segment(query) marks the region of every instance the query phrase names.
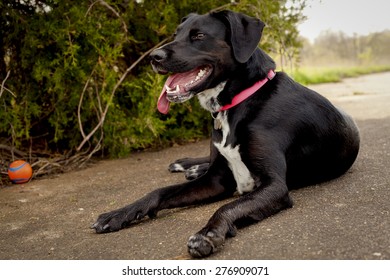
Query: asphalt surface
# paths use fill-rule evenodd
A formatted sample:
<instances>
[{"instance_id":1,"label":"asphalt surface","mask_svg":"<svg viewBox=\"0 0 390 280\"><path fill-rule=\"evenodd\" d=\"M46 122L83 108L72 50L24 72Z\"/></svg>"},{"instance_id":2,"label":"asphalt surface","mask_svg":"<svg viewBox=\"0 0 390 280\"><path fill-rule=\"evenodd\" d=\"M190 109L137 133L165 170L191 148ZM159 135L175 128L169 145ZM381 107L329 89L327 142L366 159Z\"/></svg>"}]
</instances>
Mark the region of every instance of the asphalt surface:
<instances>
[{"instance_id":1,"label":"asphalt surface","mask_svg":"<svg viewBox=\"0 0 390 280\"><path fill-rule=\"evenodd\" d=\"M86 169L32 181L24 185L13 185L0 189L0 259L189 259L185 246L189 236L198 231L225 201L201 206L170 210L160 212L157 219L147 219L136 225L115 233L99 235L89 228L100 213L124 206L156 188L183 181L183 174L170 174L167 170L168 164L178 158L192 156L203 156L208 154L208 140L175 147L156 152L135 153L127 159L101 161ZM239 231L236 237L228 239L223 247L208 259L390 259L390 82L390 72L347 79L341 83L311 86L354 117L361 131L361 150L356 162L347 174L335 180L292 192L294 207Z\"/></svg>"}]
</instances>

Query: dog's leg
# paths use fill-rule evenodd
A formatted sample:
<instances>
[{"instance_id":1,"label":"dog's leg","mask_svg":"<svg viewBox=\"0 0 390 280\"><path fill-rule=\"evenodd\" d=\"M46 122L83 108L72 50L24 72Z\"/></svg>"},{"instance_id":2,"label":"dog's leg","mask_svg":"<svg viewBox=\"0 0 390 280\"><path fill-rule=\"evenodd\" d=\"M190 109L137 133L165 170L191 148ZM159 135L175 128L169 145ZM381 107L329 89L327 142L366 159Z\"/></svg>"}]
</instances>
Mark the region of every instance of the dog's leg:
<instances>
[{"instance_id":1,"label":"dog's leg","mask_svg":"<svg viewBox=\"0 0 390 280\"><path fill-rule=\"evenodd\" d=\"M187 180L192 180L197 178L201 176L206 173L209 167L210 162L210 158L208 155L207 157L197 158L185 158L177 160L169 165L168 170L171 172L185 172L185 176Z\"/></svg>"},{"instance_id":2,"label":"dog's leg","mask_svg":"<svg viewBox=\"0 0 390 280\"><path fill-rule=\"evenodd\" d=\"M209 167L209 163L207 162L208 163L204 163L196 165L195 165L189 168L185 171L185 178L188 180L193 180L201 176L206 173Z\"/></svg>"},{"instance_id":3,"label":"dog's leg","mask_svg":"<svg viewBox=\"0 0 390 280\"><path fill-rule=\"evenodd\" d=\"M205 164L210 162L210 156L206 156L208 157L192 158L185 158L179 159L169 165L168 170L171 172L184 172L190 168L194 166Z\"/></svg>"},{"instance_id":4,"label":"dog's leg","mask_svg":"<svg viewBox=\"0 0 390 280\"><path fill-rule=\"evenodd\" d=\"M95 223L92 227L98 233L117 231L146 216L152 217L156 216L157 212L164 209L188 206L203 202L219 200L233 195L236 187L233 176L224 159L221 157L216 161L215 168L211 167L209 171L203 176L195 180L180 184L158 189L150 193L144 197L129 205L119 209L106 213L100 215Z\"/></svg>"},{"instance_id":5,"label":"dog's leg","mask_svg":"<svg viewBox=\"0 0 390 280\"><path fill-rule=\"evenodd\" d=\"M265 153L261 154L252 147L252 152L258 156L257 164L254 171L260 177L261 183L258 187L251 192L244 195L238 199L221 207L215 213L210 219L204 228L194 235L190 237L187 245L189 253L195 257L204 257L209 255L214 252L217 247L223 244L226 237L235 235L237 224L260 221L286 208L292 207L292 201L289 195L286 183L286 166L283 154L274 151L268 150L269 154L274 156L271 158L266 156Z\"/></svg>"},{"instance_id":6,"label":"dog's leg","mask_svg":"<svg viewBox=\"0 0 390 280\"><path fill-rule=\"evenodd\" d=\"M201 176L206 173L210 166L212 155L216 155L218 153L215 148L213 141L210 141L210 155L208 156L196 158L185 158L179 159L169 165L168 170L171 172L184 172L187 180L193 180Z\"/></svg>"},{"instance_id":7,"label":"dog's leg","mask_svg":"<svg viewBox=\"0 0 390 280\"><path fill-rule=\"evenodd\" d=\"M240 221L252 222L256 221L260 221L284 209L292 206L292 201L288 195L287 186L282 182L275 182L265 187L261 187L218 209L204 228L194 235L190 237L187 245L189 253L194 257L205 257L213 253L217 247L223 244L227 236L235 236L236 232L236 223Z\"/></svg>"}]
</instances>

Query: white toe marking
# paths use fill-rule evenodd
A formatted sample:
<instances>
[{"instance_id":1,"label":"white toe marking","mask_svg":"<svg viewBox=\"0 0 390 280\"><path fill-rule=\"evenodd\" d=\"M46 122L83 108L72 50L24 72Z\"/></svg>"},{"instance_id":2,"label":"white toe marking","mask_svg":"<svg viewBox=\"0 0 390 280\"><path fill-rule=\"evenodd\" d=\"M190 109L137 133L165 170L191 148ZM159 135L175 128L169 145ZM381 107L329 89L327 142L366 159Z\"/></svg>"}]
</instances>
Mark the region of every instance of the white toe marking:
<instances>
[{"instance_id":1,"label":"white toe marking","mask_svg":"<svg viewBox=\"0 0 390 280\"><path fill-rule=\"evenodd\" d=\"M181 172L185 171L185 170L182 165L175 163L174 165L173 163L171 170L173 171L177 171Z\"/></svg>"}]
</instances>

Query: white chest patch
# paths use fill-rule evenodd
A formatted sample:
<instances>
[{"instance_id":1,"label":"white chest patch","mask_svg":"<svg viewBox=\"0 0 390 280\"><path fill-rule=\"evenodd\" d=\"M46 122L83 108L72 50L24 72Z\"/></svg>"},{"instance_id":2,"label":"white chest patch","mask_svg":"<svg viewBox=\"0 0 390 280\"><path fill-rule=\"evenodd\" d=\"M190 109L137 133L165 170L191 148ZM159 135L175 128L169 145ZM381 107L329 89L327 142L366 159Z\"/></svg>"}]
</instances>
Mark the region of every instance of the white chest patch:
<instances>
[{"instance_id":1,"label":"white chest patch","mask_svg":"<svg viewBox=\"0 0 390 280\"><path fill-rule=\"evenodd\" d=\"M222 139L220 143L213 142L213 144L226 159L232 172L237 184L237 190L240 195L246 192L252 191L255 185L255 181L251 175L248 169L242 160L239 151L240 146L238 145L232 148L231 144L226 145L227 138L230 132L230 128L227 119L227 112L223 112L218 114L217 118L219 118L222 126Z\"/></svg>"},{"instance_id":2,"label":"white chest patch","mask_svg":"<svg viewBox=\"0 0 390 280\"><path fill-rule=\"evenodd\" d=\"M214 88L208 89L202 92L197 94L198 99L202 107L208 111L213 112L218 112L221 107L222 106L218 103L217 98L219 94L224 88L226 82L223 82L219 84Z\"/></svg>"}]
</instances>

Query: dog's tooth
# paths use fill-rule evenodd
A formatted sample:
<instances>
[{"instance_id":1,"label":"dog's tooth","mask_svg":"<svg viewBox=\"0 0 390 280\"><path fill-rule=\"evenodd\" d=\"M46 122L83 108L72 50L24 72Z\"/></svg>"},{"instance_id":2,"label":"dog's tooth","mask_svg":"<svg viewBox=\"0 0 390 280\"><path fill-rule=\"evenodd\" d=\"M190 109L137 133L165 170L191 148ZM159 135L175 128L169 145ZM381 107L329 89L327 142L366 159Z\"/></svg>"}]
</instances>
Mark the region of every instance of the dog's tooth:
<instances>
[{"instance_id":1,"label":"dog's tooth","mask_svg":"<svg viewBox=\"0 0 390 280\"><path fill-rule=\"evenodd\" d=\"M180 87L178 84L175 88L171 88L168 86L166 86L166 92L170 94L180 93L178 92L180 92Z\"/></svg>"},{"instance_id":2,"label":"dog's tooth","mask_svg":"<svg viewBox=\"0 0 390 280\"><path fill-rule=\"evenodd\" d=\"M195 83L196 80L191 80L191 81L185 84L184 87L190 86Z\"/></svg>"},{"instance_id":3,"label":"dog's tooth","mask_svg":"<svg viewBox=\"0 0 390 280\"><path fill-rule=\"evenodd\" d=\"M199 81L199 79L200 81L202 77L205 76L206 72L207 74L207 68L203 69L200 69L197 75L194 80L192 80L185 85L192 85L194 83Z\"/></svg>"},{"instance_id":4,"label":"dog's tooth","mask_svg":"<svg viewBox=\"0 0 390 280\"><path fill-rule=\"evenodd\" d=\"M173 92L172 88L168 87L170 86L165 85L166 91L168 93L172 93Z\"/></svg>"},{"instance_id":5,"label":"dog's tooth","mask_svg":"<svg viewBox=\"0 0 390 280\"><path fill-rule=\"evenodd\" d=\"M197 75L196 79L194 80L199 80L204 74L203 70L200 70Z\"/></svg>"}]
</instances>

